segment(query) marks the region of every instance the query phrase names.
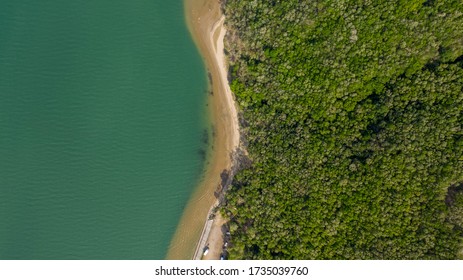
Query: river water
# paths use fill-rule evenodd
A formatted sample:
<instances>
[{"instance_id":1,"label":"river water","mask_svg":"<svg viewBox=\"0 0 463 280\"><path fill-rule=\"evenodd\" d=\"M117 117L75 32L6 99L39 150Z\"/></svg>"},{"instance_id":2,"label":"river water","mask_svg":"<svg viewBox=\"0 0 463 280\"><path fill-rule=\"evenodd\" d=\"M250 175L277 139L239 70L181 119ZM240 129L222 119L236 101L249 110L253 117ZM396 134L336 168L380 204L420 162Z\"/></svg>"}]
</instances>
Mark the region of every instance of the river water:
<instances>
[{"instance_id":1,"label":"river water","mask_svg":"<svg viewBox=\"0 0 463 280\"><path fill-rule=\"evenodd\" d=\"M208 123L206 115L207 82L203 63L190 37L184 21L183 0L76 0L72 1L0 0L0 259L163 259L188 199L198 183L204 167L204 159L208 144Z\"/></svg>"}]
</instances>

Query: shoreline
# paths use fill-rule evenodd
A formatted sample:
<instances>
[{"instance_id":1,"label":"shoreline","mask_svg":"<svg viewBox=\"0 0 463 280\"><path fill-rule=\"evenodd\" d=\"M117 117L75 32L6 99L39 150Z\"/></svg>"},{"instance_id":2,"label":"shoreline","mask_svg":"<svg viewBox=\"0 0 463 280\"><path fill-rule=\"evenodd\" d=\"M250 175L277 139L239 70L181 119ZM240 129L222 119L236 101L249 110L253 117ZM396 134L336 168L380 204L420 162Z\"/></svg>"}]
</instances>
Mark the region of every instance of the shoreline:
<instances>
[{"instance_id":1,"label":"shoreline","mask_svg":"<svg viewBox=\"0 0 463 280\"><path fill-rule=\"evenodd\" d=\"M208 218L219 201L215 195L218 190L230 181L222 182L221 173L230 171L234 163L232 153L238 149L240 140L238 117L233 95L230 89L228 82L223 40L226 33L224 25L224 17L221 13L219 0L184 0L186 22L195 43L204 61L206 69L211 78L209 88L213 92L208 98L211 123L214 129L210 161L206 167L204 177L190 199L184 211L168 250L166 259L189 259L202 257L202 244L209 244L210 252L205 259L219 259L222 251L223 239L222 226L225 222L218 212L212 222ZM205 230L206 225L211 224L209 230Z\"/></svg>"}]
</instances>

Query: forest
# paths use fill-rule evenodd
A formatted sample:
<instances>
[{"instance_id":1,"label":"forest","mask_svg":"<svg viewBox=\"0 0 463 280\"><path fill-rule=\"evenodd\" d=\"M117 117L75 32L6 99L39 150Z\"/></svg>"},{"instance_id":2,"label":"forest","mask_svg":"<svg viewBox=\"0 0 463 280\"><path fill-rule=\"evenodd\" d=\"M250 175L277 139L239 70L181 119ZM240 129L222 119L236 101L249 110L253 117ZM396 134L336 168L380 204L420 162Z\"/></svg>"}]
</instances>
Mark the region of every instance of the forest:
<instances>
[{"instance_id":1,"label":"forest","mask_svg":"<svg viewBox=\"0 0 463 280\"><path fill-rule=\"evenodd\" d=\"M221 212L229 219L230 236L229 259L463 259L463 6L459 0L222 0L222 6L228 31L225 44L229 67L229 80L241 114L241 126L248 164L241 166L228 191Z\"/></svg>"}]
</instances>

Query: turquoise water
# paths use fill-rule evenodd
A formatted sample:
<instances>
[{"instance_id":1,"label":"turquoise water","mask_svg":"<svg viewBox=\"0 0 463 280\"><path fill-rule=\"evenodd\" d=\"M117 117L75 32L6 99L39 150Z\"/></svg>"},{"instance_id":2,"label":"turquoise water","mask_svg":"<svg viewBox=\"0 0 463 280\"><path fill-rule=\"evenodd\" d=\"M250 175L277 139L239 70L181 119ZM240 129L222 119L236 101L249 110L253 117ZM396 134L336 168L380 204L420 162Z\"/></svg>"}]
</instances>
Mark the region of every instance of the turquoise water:
<instances>
[{"instance_id":1,"label":"turquoise water","mask_svg":"<svg viewBox=\"0 0 463 280\"><path fill-rule=\"evenodd\" d=\"M201 150L205 148L206 79L202 61L185 26L182 0L69 0L0 0L0 259L163 259L183 209L202 172L204 159Z\"/></svg>"}]
</instances>

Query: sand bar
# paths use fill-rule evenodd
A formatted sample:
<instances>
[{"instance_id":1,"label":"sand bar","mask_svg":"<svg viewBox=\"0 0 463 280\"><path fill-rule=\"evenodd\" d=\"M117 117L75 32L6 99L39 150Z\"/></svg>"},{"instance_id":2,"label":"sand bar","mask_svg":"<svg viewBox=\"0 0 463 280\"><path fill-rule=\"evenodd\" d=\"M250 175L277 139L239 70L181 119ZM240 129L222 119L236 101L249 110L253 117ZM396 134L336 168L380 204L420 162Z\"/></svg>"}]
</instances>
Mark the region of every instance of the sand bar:
<instances>
[{"instance_id":1,"label":"sand bar","mask_svg":"<svg viewBox=\"0 0 463 280\"><path fill-rule=\"evenodd\" d=\"M214 131L213 148L204 178L193 195L186 207L168 251L166 259L192 259L199 242L206 238L205 243L212 247L206 259L219 259L222 245L222 238L221 225L225 222L219 214L214 221L210 230L204 231L204 227L207 223L210 208L216 204L217 200L214 194L221 182L220 174L225 170L231 168L232 164L231 154L239 145L239 127L237 113L232 93L228 85L226 60L225 60L223 39L226 33L224 25L224 18L220 10L220 4L218 0L185 0L185 13L188 26L196 44L204 60L212 80L211 88L213 93L209 98L208 102ZM205 232L209 232L207 236L200 236Z\"/></svg>"}]
</instances>

